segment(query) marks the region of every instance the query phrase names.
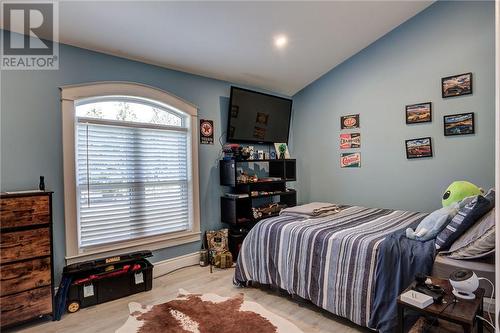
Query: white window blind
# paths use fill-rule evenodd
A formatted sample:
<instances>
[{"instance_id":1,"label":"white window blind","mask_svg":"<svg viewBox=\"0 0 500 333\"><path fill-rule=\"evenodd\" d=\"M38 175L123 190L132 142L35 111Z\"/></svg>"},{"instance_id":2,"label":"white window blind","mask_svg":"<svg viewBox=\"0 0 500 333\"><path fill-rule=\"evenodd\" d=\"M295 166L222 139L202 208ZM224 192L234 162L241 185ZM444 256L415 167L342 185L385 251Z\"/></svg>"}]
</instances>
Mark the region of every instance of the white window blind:
<instances>
[{"instance_id":1,"label":"white window blind","mask_svg":"<svg viewBox=\"0 0 500 333\"><path fill-rule=\"evenodd\" d=\"M85 248L190 229L190 199L189 188L188 129L181 127L142 124L112 121L100 119L77 118L76 149L79 238L79 248Z\"/></svg>"}]
</instances>

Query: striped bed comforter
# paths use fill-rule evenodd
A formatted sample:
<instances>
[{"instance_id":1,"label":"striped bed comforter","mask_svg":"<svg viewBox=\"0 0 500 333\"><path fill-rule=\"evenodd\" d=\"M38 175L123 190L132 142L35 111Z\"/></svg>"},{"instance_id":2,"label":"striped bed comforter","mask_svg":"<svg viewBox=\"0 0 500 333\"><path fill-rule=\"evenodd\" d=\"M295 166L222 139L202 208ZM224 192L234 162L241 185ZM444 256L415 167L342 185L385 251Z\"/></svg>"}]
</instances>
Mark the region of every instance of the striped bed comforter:
<instances>
[{"instance_id":1,"label":"striped bed comforter","mask_svg":"<svg viewBox=\"0 0 500 333\"><path fill-rule=\"evenodd\" d=\"M250 281L277 286L290 293L311 301L318 306L332 313L346 318L357 324L368 327L375 288L375 274L377 262L377 251L386 236L400 229L405 229L412 224L419 222L426 214L395 210L357 207L357 206L343 208L338 214L312 219L283 215L261 221L251 230L243 242L237 262L234 283L243 286Z\"/></svg>"}]
</instances>

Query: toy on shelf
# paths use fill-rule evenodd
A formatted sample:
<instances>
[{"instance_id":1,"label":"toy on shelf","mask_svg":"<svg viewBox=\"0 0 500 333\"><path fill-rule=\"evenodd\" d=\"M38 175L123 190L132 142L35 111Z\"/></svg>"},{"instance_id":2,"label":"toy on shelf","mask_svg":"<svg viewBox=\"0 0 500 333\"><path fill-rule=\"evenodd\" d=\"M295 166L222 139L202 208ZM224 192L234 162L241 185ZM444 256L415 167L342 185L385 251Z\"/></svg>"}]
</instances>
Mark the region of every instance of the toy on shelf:
<instances>
[{"instance_id":1,"label":"toy on shelf","mask_svg":"<svg viewBox=\"0 0 500 333\"><path fill-rule=\"evenodd\" d=\"M287 205L283 204L276 203L272 203L263 206L257 207L252 207L252 214L254 219L260 219L264 217L268 217L269 216L278 214L281 210L287 207Z\"/></svg>"},{"instance_id":2,"label":"toy on shelf","mask_svg":"<svg viewBox=\"0 0 500 333\"><path fill-rule=\"evenodd\" d=\"M251 183L255 183L258 182L259 179L258 179L257 175L250 175L247 173L243 171L240 171L240 173L237 178L237 182L241 184Z\"/></svg>"},{"instance_id":3,"label":"toy on shelf","mask_svg":"<svg viewBox=\"0 0 500 333\"><path fill-rule=\"evenodd\" d=\"M225 144L222 149L222 150L224 154L224 160L226 160L239 159L242 154L243 147L241 145L237 144Z\"/></svg>"},{"instance_id":4,"label":"toy on shelf","mask_svg":"<svg viewBox=\"0 0 500 333\"><path fill-rule=\"evenodd\" d=\"M246 160L250 158L252 153L250 149L250 147L246 146L248 147L242 147L240 154L240 156L242 160Z\"/></svg>"}]
</instances>

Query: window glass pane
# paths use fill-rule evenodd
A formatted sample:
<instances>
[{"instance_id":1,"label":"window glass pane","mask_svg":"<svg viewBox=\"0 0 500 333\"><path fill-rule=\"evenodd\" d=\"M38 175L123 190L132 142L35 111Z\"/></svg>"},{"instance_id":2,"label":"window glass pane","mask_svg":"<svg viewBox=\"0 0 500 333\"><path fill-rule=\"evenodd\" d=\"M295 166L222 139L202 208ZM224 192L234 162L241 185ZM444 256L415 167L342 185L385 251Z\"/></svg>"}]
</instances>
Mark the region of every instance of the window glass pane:
<instances>
[{"instance_id":1,"label":"window glass pane","mask_svg":"<svg viewBox=\"0 0 500 333\"><path fill-rule=\"evenodd\" d=\"M115 100L106 100L80 104L76 106L76 113L77 117L82 117L120 121L146 123L173 126L183 126L182 117L174 112L155 104L137 102L133 100L125 99L117 99Z\"/></svg>"}]
</instances>

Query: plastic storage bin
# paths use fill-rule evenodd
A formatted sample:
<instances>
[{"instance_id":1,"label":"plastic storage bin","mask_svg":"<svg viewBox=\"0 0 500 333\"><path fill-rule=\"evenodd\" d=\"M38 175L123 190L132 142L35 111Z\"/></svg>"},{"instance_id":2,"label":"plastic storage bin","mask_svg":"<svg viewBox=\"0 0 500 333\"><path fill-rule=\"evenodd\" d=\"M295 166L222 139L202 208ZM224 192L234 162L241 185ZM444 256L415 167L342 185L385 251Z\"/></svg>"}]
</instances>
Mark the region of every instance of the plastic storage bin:
<instances>
[{"instance_id":1,"label":"plastic storage bin","mask_svg":"<svg viewBox=\"0 0 500 333\"><path fill-rule=\"evenodd\" d=\"M83 262L66 266L63 271L64 276L71 278L71 283L69 287L66 302L66 308L69 313L75 312L82 308L102 303L152 289L152 276L153 266L146 258L153 256L151 251L141 251L113 257Z\"/></svg>"}]
</instances>

